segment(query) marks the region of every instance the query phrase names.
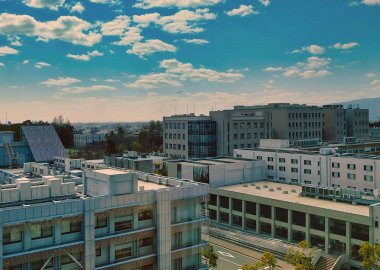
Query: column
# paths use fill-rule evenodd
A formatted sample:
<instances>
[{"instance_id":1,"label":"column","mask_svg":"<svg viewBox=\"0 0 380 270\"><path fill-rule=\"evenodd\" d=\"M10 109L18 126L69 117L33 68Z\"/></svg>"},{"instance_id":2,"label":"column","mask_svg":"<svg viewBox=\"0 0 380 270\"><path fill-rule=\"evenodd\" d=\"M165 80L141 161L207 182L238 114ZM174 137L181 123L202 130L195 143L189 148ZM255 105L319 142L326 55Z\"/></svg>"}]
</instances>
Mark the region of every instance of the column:
<instances>
[{"instance_id":1,"label":"column","mask_svg":"<svg viewBox=\"0 0 380 270\"><path fill-rule=\"evenodd\" d=\"M244 200L242 200L242 229L245 230L246 228L245 219L246 207L245 203L246 204Z\"/></svg>"},{"instance_id":2,"label":"column","mask_svg":"<svg viewBox=\"0 0 380 270\"><path fill-rule=\"evenodd\" d=\"M138 210L136 209L134 209L133 214L133 218L132 222L133 224L133 228L134 230L138 229Z\"/></svg>"},{"instance_id":3,"label":"column","mask_svg":"<svg viewBox=\"0 0 380 270\"><path fill-rule=\"evenodd\" d=\"M275 236L275 207L271 206L271 237L274 238Z\"/></svg>"},{"instance_id":4,"label":"column","mask_svg":"<svg viewBox=\"0 0 380 270\"><path fill-rule=\"evenodd\" d=\"M309 244L310 242L310 215L309 213L305 213L306 223L305 227L306 231L306 239L308 242Z\"/></svg>"},{"instance_id":5,"label":"column","mask_svg":"<svg viewBox=\"0 0 380 270\"><path fill-rule=\"evenodd\" d=\"M346 255L347 253L349 257L350 256L351 244L351 223L348 221L346 221Z\"/></svg>"},{"instance_id":6,"label":"column","mask_svg":"<svg viewBox=\"0 0 380 270\"><path fill-rule=\"evenodd\" d=\"M57 245L61 243L61 219L57 218L56 219L55 218L53 222L54 230L54 243Z\"/></svg>"},{"instance_id":7,"label":"column","mask_svg":"<svg viewBox=\"0 0 380 270\"><path fill-rule=\"evenodd\" d=\"M232 198L230 197L228 198L229 202L229 206L228 210L229 216L229 226L232 226Z\"/></svg>"},{"instance_id":8,"label":"column","mask_svg":"<svg viewBox=\"0 0 380 270\"><path fill-rule=\"evenodd\" d=\"M95 201L93 200L85 200L84 209L84 218L83 233L85 254L84 262L84 266L86 270L96 269L95 268L96 249L95 240L95 226L96 222L95 220L94 205Z\"/></svg>"},{"instance_id":9,"label":"column","mask_svg":"<svg viewBox=\"0 0 380 270\"><path fill-rule=\"evenodd\" d=\"M289 209L288 212L288 227L287 225L288 231L288 242L292 242L292 210Z\"/></svg>"},{"instance_id":10,"label":"column","mask_svg":"<svg viewBox=\"0 0 380 270\"><path fill-rule=\"evenodd\" d=\"M31 248L31 240L32 242L31 235L31 227L30 229L31 223L29 222L25 222L23 228L23 239L22 237L24 244L24 250L27 250Z\"/></svg>"},{"instance_id":11,"label":"column","mask_svg":"<svg viewBox=\"0 0 380 270\"><path fill-rule=\"evenodd\" d=\"M171 217L170 212L171 208L170 199L170 194L168 190L163 190L161 191L157 191L157 198L156 196L157 204L157 249L158 265L158 269L167 270L171 270Z\"/></svg>"},{"instance_id":12,"label":"column","mask_svg":"<svg viewBox=\"0 0 380 270\"><path fill-rule=\"evenodd\" d=\"M260 231L260 204L258 203L256 203L256 233L258 233L259 235Z\"/></svg>"},{"instance_id":13,"label":"column","mask_svg":"<svg viewBox=\"0 0 380 270\"><path fill-rule=\"evenodd\" d=\"M219 218L220 208L219 195L215 195L217 196L217 203L216 208L217 206L216 212L217 210L216 216L217 214L216 219L217 217L217 223L220 224L220 216Z\"/></svg>"},{"instance_id":14,"label":"column","mask_svg":"<svg viewBox=\"0 0 380 270\"><path fill-rule=\"evenodd\" d=\"M329 254L328 249L329 251L329 218L327 217L325 217L325 253L328 254Z\"/></svg>"},{"instance_id":15,"label":"column","mask_svg":"<svg viewBox=\"0 0 380 270\"><path fill-rule=\"evenodd\" d=\"M0 211L0 237L1 235L0 240L0 269L3 269L3 236L2 238L3 234L3 226L2 219L3 221L2 214Z\"/></svg>"}]
</instances>

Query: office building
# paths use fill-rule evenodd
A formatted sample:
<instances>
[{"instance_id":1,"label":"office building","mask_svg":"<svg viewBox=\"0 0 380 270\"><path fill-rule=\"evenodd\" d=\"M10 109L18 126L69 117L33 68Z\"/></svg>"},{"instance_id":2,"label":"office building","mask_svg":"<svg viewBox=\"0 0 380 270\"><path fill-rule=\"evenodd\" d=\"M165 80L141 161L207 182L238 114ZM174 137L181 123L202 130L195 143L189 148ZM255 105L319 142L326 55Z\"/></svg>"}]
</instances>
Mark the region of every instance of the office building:
<instances>
[{"instance_id":1,"label":"office building","mask_svg":"<svg viewBox=\"0 0 380 270\"><path fill-rule=\"evenodd\" d=\"M376 140L380 140L380 128L378 127L371 127L373 128L369 128L369 137L372 139Z\"/></svg>"},{"instance_id":2,"label":"office building","mask_svg":"<svg viewBox=\"0 0 380 270\"><path fill-rule=\"evenodd\" d=\"M345 110L341 104L333 104L329 105L322 105L322 120L323 124L322 129L323 130L322 137L323 141L342 141L346 135L347 130L345 118Z\"/></svg>"},{"instance_id":3,"label":"office building","mask_svg":"<svg viewBox=\"0 0 380 270\"><path fill-rule=\"evenodd\" d=\"M163 142L164 154L169 157L177 158L211 157L216 156L216 123L208 116L201 115L196 117L194 114L188 114L184 115L176 115L169 117L163 117Z\"/></svg>"},{"instance_id":4,"label":"office building","mask_svg":"<svg viewBox=\"0 0 380 270\"><path fill-rule=\"evenodd\" d=\"M367 109L361 109L357 107L355 107L349 106L345 111L345 119L347 123L347 136L349 137L364 138L368 138L369 136L369 110Z\"/></svg>"},{"instance_id":5,"label":"office building","mask_svg":"<svg viewBox=\"0 0 380 270\"><path fill-rule=\"evenodd\" d=\"M89 144L100 142L105 142L106 140L105 134L74 134L74 147L78 148L82 148Z\"/></svg>"},{"instance_id":6,"label":"office building","mask_svg":"<svg viewBox=\"0 0 380 270\"><path fill-rule=\"evenodd\" d=\"M86 170L84 174L84 187L73 183L64 183L58 176L45 176L38 181L26 178L15 179L16 183L1 186L0 232L2 236L0 242L0 269L8 270L13 269L86 269L90 270L111 269L134 269L139 270L158 269L162 270L181 269L208 269L201 261L201 249L209 243L202 236L202 225L207 225L208 218L203 215L202 206L208 196L208 185L131 171L108 169ZM84 190L78 193L79 187Z\"/></svg>"}]
</instances>

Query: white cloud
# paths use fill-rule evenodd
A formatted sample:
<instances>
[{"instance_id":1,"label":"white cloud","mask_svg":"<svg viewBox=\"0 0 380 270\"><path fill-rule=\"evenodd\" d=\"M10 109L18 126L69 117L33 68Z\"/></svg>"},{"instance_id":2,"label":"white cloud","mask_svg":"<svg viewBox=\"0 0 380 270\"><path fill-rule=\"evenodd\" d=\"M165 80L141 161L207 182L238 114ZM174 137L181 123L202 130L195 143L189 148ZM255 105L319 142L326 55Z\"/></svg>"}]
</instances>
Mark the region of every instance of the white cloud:
<instances>
[{"instance_id":1,"label":"white cloud","mask_svg":"<svg viewBox=\"0 0 380 270\"><path fill-rule=\"evenodd\" d=\"M259 0L259 1L262 5L266 6L266 7L270 5L270 0Z\"/></svg>"},{"instance_id":2,"label":"white cloud","mask_svg":"<svg viewBox=\"0 0 380 270\"><path fill-rule=\"evenodd\" d=\"M1 63L0 61L0 67L5 67L4 63Z\"/></svg>"},{"instance_id":3,"label":"white cloud","mask_svg":"<svg viewBox=\"0 0 380 270\"><path fill-rule=\"evenodd\" d=\"M375 87L380 86L380 80L375 80L371 81L370 85Z\"/></svg>"},{"instance_id":4,"label":"white cloud","mask_svg":"<svg viewBox=\"0 0 380 270\"><path fill-rule=\"evenodd\" d=\"M137 0L137 3L133 6L136 7L146 9L162 7L163 8L171 7L184 8L194 8L204 6L213 6L223 1L221 0Z\"/></svg>"},{"instance_id":5,"label":"white cloud","mask_svg":"<svg viewBox=\"0 0 380 270\"><path fill-rule=\"evenodd\" d=\"M112 6L116 5L121 4L122 0L89 0L90 2L100 4L107 4Z\"/></svg>"},{"instance_id":6,"label":"white cloud","mask_svg":"<svg viewBox=\"0 0 380 270\"><path fill-rule=\"evenodd\" d=\"M128 55L129 54L134 54L140 57L141 58L143 58L148 55L158 52L174 52L176 51L176 47L170 44L169 44L157 39L151 39L143 42L140 42L134 43L131 49L127 50Z\"/></svg>"},{"instance_id":7,"label":"white cloud","mask_svg":"<svg viewBox=\"0 0 380 270\"><path fill-rule=\"evenodd\" d=\"M210 43L208 42L210 41L203 39L182 39L182 41L184 41L186 43L194 44L198 45L202 45Z\"/></svg>"},{"instance_id":8,"label":"white cloud","mask_svg":"<svg viewBox=\"0 0 380 270\"><path fill-rule=\"evenodd\" d=\"M133 16L133 21L141 27L147 27L151 24L156 24L160 26L165 31L173 34L184 33L196 33L203 32L204 28L200 27L199 25L202 21L209 20L213 20L217 17L214 13L210 13L208 7L203 9L196 9L195 11L187 10L181 10L176 13L172 15L166 16L161 16L157 13L138 15Z\"/></svg>"},{"instance_id":9,"label":"white cloud","mask_svg":"<svg viewBox=\"0 0 380 270\"><path fill-rule=\"evenodd\" d=\"M2 46L4 47L0 47L0 58L1 56L10 55L14 55L19 53L19 51L17 50L7 46Z\"/></svg>"},{"instance_id":10,"label":"white cloud","mask_svg":"<svg viewBox=\"0 0 380 270\"><path fill-rule=\"evenodd\" d=\"M258 14L258 12L253 10L253 6L251 5L243 5L243 4L239 6L239 8L234 9L224 12L229 16L239 16L244 17L253 14Z\"/></svg>"},{"instance_id":11,"label":"white cloud","mask_svg":"<svg viewBox=\"0 0 380 270\"><path fill-rule=\"evenodd\" d=\"M368 78L374 78L378 76L376 73L375 73L369 72L371 73L367 73L366 76Z\"/></svg>"},{"instance_id":12,"label":"white cloud","mask_svg":"<svg viewBox=\"0 0 380 270\"><path fill-rule=\"evenodd\" d=\"M49 87L56 86L67 86L72 84L81 82L81 80L75 78L69 77L59 77L56 79L49 79L40 83L41 84L42 84Z\"/></svg>"},{"instance_id":13,"label":"white cloud","mask_svg":"<svg viewBox=\"0 0 380 270\"><path fill-rule=\"evenodd\" d=\"M380 5L380 0L363 0L362 3L363 4L372 6L376 5Z\"/></svg>"},{"instance_id":14,"label":"white cloud","mask_svg":"<svg viewBox=\"0 0 380 270\"><path fill-rule=\"evenodd\" d=\"M44 62L37 62L34 66L39 69L47 67L48 67L52 66L48 63Z\"/></svg>"},{"instance_id":15,"label":"white cloud","mask_svg":"<svg viewBox=\"0 0 380 270\"><path fill-rule=\"evenodd\" d=\"M349 43L344 43L346 44L338 43L334 44L333 47L333 48L337 49L344 50L350 49L359 45L359 43L355 42L351 42Z\"/></svg>"},{"instance_id":16,"label":"white cloud","mask_svg":"<svg viewBox=\"0 0 380 270\"><path fill-rule=\"evenodd\" d=\"M141 34L141 29L136 27L130 27L127 32L125 32L119 41L113 43L113 44L121 46L125 46L130 45L139 41L143 39L142 35Z\"/></svg>"},{"instance_id":17,"label":"white cloud","mask_svg":"<svg viewBox=\"0 0 380 270\"><path fill-rule=\"evenodd\" d=\"M160 61L160 68L165 69L165 72L160 73L156 73L145 75L140 75L134 83L124 84L128 87L136 88L151 89L158 88L166 86L182 86L181 81L187 81L185 80L196 81L207 81L212 82L231 83L241 79L245 76L241 73L223 72L219 72L214 70L201 67L202 68L194 68L191 63L183 63L175 59L169 59Z\"/></svg>"},{"instance_id":18,"label":"white cloud","mask_svg":"<svg viewBox=\"0 0 380 270\"><path fill-rule=\"evenodd\" d=\"M119 82L121 81L119 80L112 79L108 78L110 79L105 79L104 82L114 83Z\"/></svg>"},{"instance_id":19,"label":"white cloud","mask_svg":"<svg viewBox=\"0 0 380 270\"><path fill-rule=\"evenodd\" d=\"M291 53L301 53L306 51L312 54L323 54L325 52L325 48L321 46L317 45L311 45L303 47L301 49L297 49L292 51Z\"/></svg>"},{"instance_id":20,"label":"white cloud","mask_svg":"<svg viewBox=\"0 0 380 270\"><path fill-rule=\"evenodd\" d=\"M58 10L58 7L62 6L64 4L65 0L24 0L23 2L28 6L35 8L47 8L51 10Z\"/></svg>"},{"instance_id":21,"label":"white cloud","mask_svg":"<svg viewBox=\"0 0 380 270\"><path fill-rule=\"evenodd\" d=\"M94 57L98 57L103 56L103 53L100 52L96 50L95 50L91 52L87 52L86 54L74 55L76 54L67 54L66 57L81 61L88 61L92 58Z\"/></svg>"},{"instance_id":22,"label":"white cloud","mask_svg":"<svg viewBox=\"0 0 380 270\"><path fill-rule=\"evenodd\" d=\"M296 65L288 67L268 67L263 71L272 72L283 71L282 75L285 77L300 77L305 79L310 78L323 77L332 74L329 70L328 66L332 60L330 58L326 58L314 56L307 58L307 62L298 62Z\"/></svg>"},{"instance_id":23,"label":"white cloud","mask_svg":"<svg viewBox=\"0 0 380 270\"><path fill-rule=\"evenodd\" d=\"M109 91L113 91L117 90L116 88L111 86L105 85L93 85L91 86L85 86L69 87L63 88L61 92L63 94L80 94L88 92L92 92Z\"/></svg>"},{"instance_id":24,"label":"white cloud","mask_svg":"<svg viewBox=\"0 0 380 270\"><path fill-rule=\"evenodd\" d=\"M27 60L25 60L21 63L25 65L29 63L31 61Z\"/></svg>"},{"instance_id":25,"label":"white cloud","mask_svg":"<svg viewBox=\"0 0 380 270\"><path fill-rule=\"evenodd\" d=\"M122 15L118 16L113 20L109 22L101 24L101 31L103 35L112 36L117 36L121 35L125 32L129 25L130 21L130 17L125 15Z\"/></svg>"},{"instance_id":26,"label":"white cloud","mask_svg":"<svg viewBox=\"0 0 380 270\"><path fill-rule=\"evenodd\" d=\"M71 13L77 12L79 13L83 13L85 10L84 6L79 2L78 2L73 6L71 7L70 12Z\"/></svg>"},{"instance_id":27,"label":"white cloud","mask_svg":"<svg viewBox=\"0 0 380 270\"><path fill-rule=\"evenodd\" d=\"M20 37L16 36L10 36L7 38L10 43L10 45L15 46L22 46L22 43Z\"/></svg>"},{"instance_id":28,"label":"white cloud","mask_svg":"<svg viewBox=\"0 0 380 270\"><path fill-rule=\"evenodd\" d=\"M0 34L5 35L15 35L36 36L40 40L46 42L50 40L56 39L71 43L76 45L91 46L99 42L100 42L102 36L98 33L94 32L93 27L90 23L74 16L60 16L57 20L42 22L36 20L32 17L28 15L18 15L6 13L2 13L0 16Z\"/></svg>"}]
</instances>

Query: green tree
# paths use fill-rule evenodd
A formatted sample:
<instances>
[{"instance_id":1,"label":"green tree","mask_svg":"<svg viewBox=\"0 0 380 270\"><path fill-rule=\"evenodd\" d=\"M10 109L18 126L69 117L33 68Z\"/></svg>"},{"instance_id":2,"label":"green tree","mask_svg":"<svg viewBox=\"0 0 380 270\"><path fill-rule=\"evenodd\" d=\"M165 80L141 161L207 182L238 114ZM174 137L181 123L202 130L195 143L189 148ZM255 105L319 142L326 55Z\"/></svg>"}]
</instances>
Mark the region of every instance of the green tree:
<instances>
[{"instance_id":1,"label":"green tree","mask_svg":"<svg viewBox=\"0 0 380 270\"><path fill-rule=\"evenodd\" d=\"M208 247L204 248L202 251L202 255L205 259L207 264L208 265L212 268L216 268L217 267L218 255L214 250L213 246L212 245L208 245Z\"/></svg>"},{"instance_id":2,"label":"green tree","mask_svg":"<svg viewBox=\"0 0 380 270\"><path fill-rule=\"evenodd\" d=\"M305 240L299 243L296 248L291 247L287 252L285 256L286 261L292 265L295 266L295 270L317 270L317 269L313 264L313 259L317 251L317 249L316 248L312 248L309 243Z\"/></svg>"},{"instance_id":3,"label":"green tree","mask_svg":"<svg viewBox=\"0 0 380 270\"><path fill-rule=\"evenodd\" d=\"M274 270L277 264L277 260L273 254L267 251L265 252L264 252L259 262L258 262L254 264L245 264L243 265L242 270L254 270L269 269Z\"/></svg>"},{"instance_id":4,"label":"green tree","mask_svg":"<svg viewBox=\"0 0 380 270\"><path fill-rule=\"evenodd\" d=\"M379 263L380 259L380 245L378 244L372 245L368 242L362 244L359 250L359 255L361 258L361 267L365 270L380 269Z\"/></svg>"}]
</instances>

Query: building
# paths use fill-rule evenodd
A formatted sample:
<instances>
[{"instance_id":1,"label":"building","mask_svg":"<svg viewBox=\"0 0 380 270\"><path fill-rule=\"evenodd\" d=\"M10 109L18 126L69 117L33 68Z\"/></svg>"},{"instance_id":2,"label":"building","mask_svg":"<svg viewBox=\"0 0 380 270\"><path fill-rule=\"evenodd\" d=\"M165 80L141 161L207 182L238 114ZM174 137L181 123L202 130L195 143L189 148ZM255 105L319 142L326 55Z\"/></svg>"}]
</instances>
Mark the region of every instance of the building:
<instances>
[{"instance_id":1,"label":"building","mask_svg":"<svg viewBox=\"0 0 380 270\"><path fill-rule=\"evenodd\" d=\"M380 237L380 230L378 224L380 212L380 204L375 202L369 202L369 205L360 205L349 200L343 200L345 191L353 192L345 189L329 189L308 185L302 186L262 181L249 184L241 184L222 187L210 187L210 198L208 206L211 225L220 226L225 226L295 243L306 240L316 247L323 250L327 254L337 256L346 254L346 259L354 266L350 269L360 269L358 250L364 242L379 243Z\"/></svg>"},{"instance_id":2,"label":"building","mask_svg":"<svg viewBox=\"0 0 380 270\"><path fill-rule=\"evenodd\" d=\"M217 133L217 156L233 156L233 149L244 148L253 148L259 146L260 139L288 139L291 144L315 144L322 140L322 115L320 107L296 104L284 103L274 103L262 106L235 106L233 110L215 111L210 112L211 118L216 121Z\"/></svg>"},{"instance_id":3,"label":"building","mask_svg":"<svg viewBox=\"0 0 380 270\"><path fill-rule=\"evenodd\" d=\"M310 184L331 187L352 188L363 192L367 192L371 194L380 188L380 156L371 155L343 154L336 153L336 150L332 148L322 148L320 153L314 153L297 149L281 148L259 148L257 149L239 149L235 150L234 155L240 158L263 160L266 164L267 176L269 180L282 181L297 184Z\"/></svg>"},{"instance_id":4,"label":"building","mask_svg":"<svg viewBox=\"0 0 380 270\"><path fill-rule=\"evenodd\" d=\"M176 269L209 269L201 263L201 249L209 243L202 236L202 225L207 225L208 218L203 215L202 207L208 195L208 186L203 184L130 171L108 169L86 170L84 174L84 186L83 193L79 193L74 183L63 183L60 178L53 176L42 177L41 181L33 181L26 179L16 179L16 184L1 185L0 237L0 269L8 270L13 269L89 269L134 269L138 270L157 269L167 270Z\"/></svg>"},{"instance_id":5,"label":"building","mask_svg":"<svg viewBox=\"0 0 380 270\"><path fill-rule=\"evenodd\" d=\"M82 148L89 144L95 143L98 142L105 142L106 140L105 135L103 134L74 134L74 147L78 148Z\"/></svg>"},{"instance_id":6,"label":"building","mask_svg":"<svg viewBox=\"0 0 380 270\"><path fill-rule=\"evenodd\" d=\"M199 182L210 184L210 186L222 186L228 184L247 183L245 182L257 181L266 179L266 170L264 161L260 160L245 159L241 158L219 157L214 158L183 160L169 160L164 162L166 166L168 176L171 177L185 179L190 179Z\"/></svg>"},{"instance_id":7,"label":"building","mask_svg":"<svg viewBox=\"0 0 380 270\"><path fill-rule=\"evenodd\" d=\"M369 136L369 110L367 109L354 108L350 105L345 111L345 119L347 123L347 136L349 137L364 138L368 138Z\"/></svg>"},{"instance_id":8,"label":"building","mask_svg":"<svg viewBox=\"0 0 380 270\"><path fill-rule=\"evenodd\" d=\"M347 135L347 130L345 118L345 110L341 104L333 104L329 105L322 105L322 120L323 124L322 129L323 130L322 137L323 141L342 141Z\"/></svg>"},{"instance_id":9,"label":"building","mask_svg":"<svg viewBox=\"0 0 380 270\"><path fill-rule=\"evenodd\" d=\"M216 123L208 116L201 115L196 117L194 114L188 114L184 115L176 115L169 117L163 117L163 138L164 154L173 158L194 158L211 157L216 156Z\"/></svg>"},{"instance_id":10,"label":"building","mask_svg":"<svg viewBox=\"0 0 380 270\"><path fill-rule=\"evenodd\" d=\"M375 139L379 140L380 138L380 128L378 127L371 127L373 128L369 128L369 136L371 139Z\"/></svg>"},{"instance_id":11,"label":"building","mask_svg":"<svg viewBox=\"0 0 380 270\"><path fill-rule=\"evenodd\" d=\"M26 141L14 142L14 133L10 131L2 131L0 134L0 167L6 167L10 166L12 167L16 167L23 163L32 161L33 158L30 147Z\"/></svg>"}]
</instances>

